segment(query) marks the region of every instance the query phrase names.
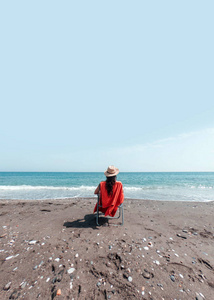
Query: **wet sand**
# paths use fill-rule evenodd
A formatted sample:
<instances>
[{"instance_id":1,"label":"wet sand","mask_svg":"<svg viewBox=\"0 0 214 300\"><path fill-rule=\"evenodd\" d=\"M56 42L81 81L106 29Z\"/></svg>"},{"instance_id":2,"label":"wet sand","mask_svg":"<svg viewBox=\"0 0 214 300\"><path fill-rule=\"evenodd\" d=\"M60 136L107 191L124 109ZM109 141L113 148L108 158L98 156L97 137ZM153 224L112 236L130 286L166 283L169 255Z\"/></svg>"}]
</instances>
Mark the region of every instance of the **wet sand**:
<instances>
[{"instance_id":1,"label":"wet sand","mask_svg":"<svg viewBox=\"0 0 214 300\"><path fill-rule=\"evenodd\" d=\"M123 226L114 226L120 221L101 218L102 226L97 227L95 223L95 217L92 213L96 200L95 198L89 199L80 198L76 199L37 201L0 201L0 299L123 299L199 299L212 299L214 292L214 202L205 203L187 202L167 202L124 199L124 215L125 221Z\"/></svg>"}]
</instances>

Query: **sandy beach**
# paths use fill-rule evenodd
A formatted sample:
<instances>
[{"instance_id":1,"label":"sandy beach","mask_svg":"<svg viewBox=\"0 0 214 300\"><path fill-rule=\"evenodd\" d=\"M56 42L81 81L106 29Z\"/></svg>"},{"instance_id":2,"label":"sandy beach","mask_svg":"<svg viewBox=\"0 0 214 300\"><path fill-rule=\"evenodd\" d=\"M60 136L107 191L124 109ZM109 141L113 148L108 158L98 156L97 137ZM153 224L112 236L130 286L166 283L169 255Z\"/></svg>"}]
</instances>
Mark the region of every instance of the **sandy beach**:
<instances>
[{"instance_id":1,"label":"sandy beach","mask_svg":"<svg viewBox=\"0 0 214 300\"><path fill-rule=\"evenodd\" d=\"M87 199L81 198L76 199L37 201L27 201L1 200L0 205L1 224L0 229L0 299L123 299L145 299L149 300L170 299L214 299L214 203L178 202L171 202L136 200L124 200L124 213L125 221L123 226L115 226L120 221L102 219L102 227L95 226L95 217L92 213L96 200L95 198Z\"/></svg>"}]
</instances>

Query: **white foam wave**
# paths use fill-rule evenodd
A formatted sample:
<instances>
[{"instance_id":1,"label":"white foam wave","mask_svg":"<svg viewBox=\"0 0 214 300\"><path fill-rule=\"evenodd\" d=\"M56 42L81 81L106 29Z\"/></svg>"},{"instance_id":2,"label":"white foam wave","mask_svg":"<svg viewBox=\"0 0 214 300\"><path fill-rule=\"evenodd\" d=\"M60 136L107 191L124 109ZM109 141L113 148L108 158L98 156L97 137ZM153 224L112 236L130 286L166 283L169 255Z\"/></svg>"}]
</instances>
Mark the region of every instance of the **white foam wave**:
<instances>
[{"instance_id":1,"label":"white foam wave","mask_svg":"<svg viewBox=\"0 0 214 300\"><path fill-rule=\"evenodd\" d=\"M150 185L144 186L128 186L124 185L124 194L125 198L147 199L156 200L167 200L172 201L176 200L181 201L199 201L201 202L214 201L213 187L206 187L204 190L201 186L197 186L193 190L191 185L184 188L179 186L164 186L159 185L155 186ZM87 197L85 198L95 197L94 192L96 186L87 186L85 185L68 187L70 186L43 186L21 185L16 186L12 185L0 185L0 199L44 199L61 199L81 197Z\"/></svg>"},{"instance_id":2,"label":"white foam wave","mask_svg":"<svg viewBox=\"0 0 214 300\"><path fill-rule=\"evenodd\" d=\"M97 187L93 186L87 186L69 187L64 187L46 186L37 186L25 185L22 185L18 186L0 186L0 190L16 191L27 190L58 190L77 191L81 190L90 191L94 190Z\"/></svg>"},{"instance_id":3,"label":"white foam wave","mask_svg":"<svg viewBox=\"0 0 214 300\"><path fill-rule=\"evenodd\" d=\"M142 189L142 187L123 187L124 191L141 191Z\"/></svg>"}]
</instances>

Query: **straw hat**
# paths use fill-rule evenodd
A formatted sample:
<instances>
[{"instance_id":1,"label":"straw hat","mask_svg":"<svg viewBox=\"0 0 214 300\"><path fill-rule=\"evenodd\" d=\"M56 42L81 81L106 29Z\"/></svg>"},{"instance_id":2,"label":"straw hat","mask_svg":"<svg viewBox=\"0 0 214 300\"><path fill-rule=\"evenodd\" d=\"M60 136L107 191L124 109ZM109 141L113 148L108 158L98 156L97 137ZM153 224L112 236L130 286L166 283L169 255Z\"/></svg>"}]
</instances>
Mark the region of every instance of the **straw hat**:
<instances>
[{"instance_id":1,"label":"straw hat","mask_svg":"<svg viewBox=\"0 0 214 300\"><path fill-rule=\"evenodd\" d=\"M106 177L110 177L115 176L119 173L119 169L114 166L109 166L108 168L104 173Z\"/></svg>"}]
</instances>

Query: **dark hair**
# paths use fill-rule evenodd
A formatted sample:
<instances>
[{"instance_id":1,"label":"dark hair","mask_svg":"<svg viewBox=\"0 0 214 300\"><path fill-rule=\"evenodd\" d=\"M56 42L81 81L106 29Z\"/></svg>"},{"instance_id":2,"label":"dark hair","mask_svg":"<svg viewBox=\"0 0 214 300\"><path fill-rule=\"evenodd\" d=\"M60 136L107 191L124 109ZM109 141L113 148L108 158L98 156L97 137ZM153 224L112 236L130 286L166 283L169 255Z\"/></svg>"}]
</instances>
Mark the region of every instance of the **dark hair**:
<instances>
[{"instance_id":1,"label":"dark hair","mask_svg":"<svg viewBox=\"0 0 214 300\"><path fill-rule=\"evenodd\" d=\"M113 187L116 181L116 176L112 176L110 177L106 177L106 189L109 196L113 194Z\"/></svg>"}]
</instances>

